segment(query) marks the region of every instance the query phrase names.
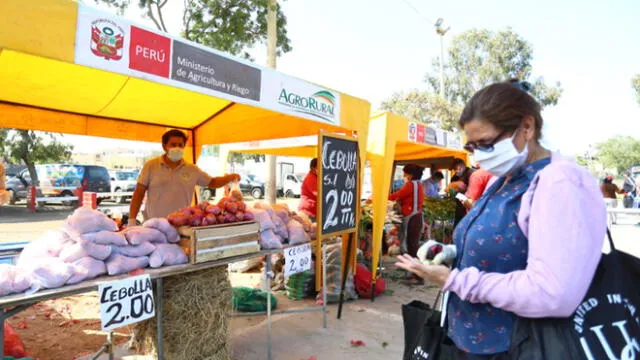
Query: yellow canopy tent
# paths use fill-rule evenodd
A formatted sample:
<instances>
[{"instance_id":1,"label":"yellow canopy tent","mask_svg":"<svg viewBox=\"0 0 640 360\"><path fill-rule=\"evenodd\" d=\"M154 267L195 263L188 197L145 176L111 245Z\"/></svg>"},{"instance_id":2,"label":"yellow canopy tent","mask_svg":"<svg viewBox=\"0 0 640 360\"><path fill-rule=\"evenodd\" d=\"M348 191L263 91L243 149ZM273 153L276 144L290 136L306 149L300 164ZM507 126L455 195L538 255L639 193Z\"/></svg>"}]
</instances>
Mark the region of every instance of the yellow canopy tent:
<instances>
[{"instance_id":1,"label":"yellow canopy tent","mask_svg":"<svg viewBox=\"0 0 640 360\"><path fill-rule=\"evenodd\" d=\"M457 158L467 161L467 152L461 149L461 138L453 134L414 123L402 117L386 112L382 112L373 115L370 120L369 127L367 154L371 169L373 214L372 275L375 282L381 252L384 221L387 209L387 201L391 185L391 181L396 163L434 164L440 167L449 167L453 162Z\"/></svg>"},{"instance_id":2,"label":"yellow canopy tent","mask_svg":"<svg viewBox=\"0 0 640 360\"><path fill-rule=\"evenodd\" d=\"M84 4L65 0L2 0L0 6L0 127L53 132L152 142L159 142L163 133L170 128L180 128L190 136L184 155L187 161L196 162L204 145L316 135L322 131L357 134L361 153L365 152L370 104L363 100L295 78L212 49L135 24L126 19L101 12Z\"/></svg>"},{"instance_id":3,"label":"yellow canopy tent","mask_svg":"<svg viewBox=\"0 0 640 360\"><path fill-rule=\"evenodd\" d=\"M321 131L354 131L365 140L370 106L366 101L306 82L196 44L136 25L125 19L101 12L83 4L66 0L36 0L32 1L6 0L0 3L0 78L0 127L25 129L133 140L158 142L163 132L170 128L183 129L190 137L185 157L195 163L203 145L310 135L316 135Z\"/></svg>"}]
</instances>

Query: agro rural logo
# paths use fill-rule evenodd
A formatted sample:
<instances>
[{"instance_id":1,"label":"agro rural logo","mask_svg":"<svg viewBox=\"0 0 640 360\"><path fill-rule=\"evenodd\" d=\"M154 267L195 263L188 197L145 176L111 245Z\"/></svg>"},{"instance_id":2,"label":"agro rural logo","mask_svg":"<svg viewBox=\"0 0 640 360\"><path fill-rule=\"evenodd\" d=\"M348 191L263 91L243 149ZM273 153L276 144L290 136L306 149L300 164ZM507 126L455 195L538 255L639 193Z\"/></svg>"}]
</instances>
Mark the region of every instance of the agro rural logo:
<instances>
[{"instance_id":1,"label":"agro rural logo","mask_svg":"<svg viewBox=\"0 0 640 360\"><path fill-rule=\"evenodd\" d=\"M335 122L335 105L336 99L334 94L325 90L317 92L309 96L303 96L290 92L283 88L281 92L278 100L280 104L291 107L296 111L302 112L322 119L331 122Z\"/></svg>"},{"instance_id":2,"label":"agro rural logo","mask_svg":"<svg viewBox=\"0 0 640 360\"><path fill-rule=\"evenodd\" d=\"M117 61L122 58L123 54L124 37L125 33L122 27L118 26L115 22L107 19L99 19L92 22L91 49L92 53L107 60L113 60Z\"/></svg>"}]
</instances>

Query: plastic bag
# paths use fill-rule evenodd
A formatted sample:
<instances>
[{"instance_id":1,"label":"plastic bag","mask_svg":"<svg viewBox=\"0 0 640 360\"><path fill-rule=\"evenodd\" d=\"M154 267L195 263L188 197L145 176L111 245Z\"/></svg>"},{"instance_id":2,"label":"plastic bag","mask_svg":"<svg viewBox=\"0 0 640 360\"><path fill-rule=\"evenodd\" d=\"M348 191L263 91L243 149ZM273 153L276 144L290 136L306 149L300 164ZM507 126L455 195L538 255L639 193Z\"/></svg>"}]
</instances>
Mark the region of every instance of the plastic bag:
<instances>
[{"instance_id":1,"label":"plastic bag","mask_svg":"<svg viewBox=\"0 0 640 360\"><path fill-rule=\"evenodd\" d=\"M63 286L73 276L75 272L74 266L57 258L41 258L38 262L26 267L33 279L31 291L37 291L43 288L52 289Z\"/></svg>"},{"instance_id":2,"label":"plastic bag","mask_svg":"<svg viewBox=\"0 0 640 360\"><path fill-rule=\"evenodd\" d=\"M139 257L127 257L120 254L112 254L105 262L107 269L107 273L110 275L114 275L125 274L132 271L137 269L146 268L149 264L149 257L145 256Z\"/></svg>"},{"instance_id":3,"label":"plastic bag","mask_svg":"<svg viewBox=\"0 0 640 360\"><path fill-rule=\"evenodd\" d=\"M167 238L163 233L156 229L138 226L134 226L126 229L123 232L130 245L139 245L144 242L161 243L167 243Z\"/></svg>"},{"instance_id":4,"label":"plastic bag","mask_svg":"<svg viewBox=\"0 0 640 360\"><path fill-rule=\"evenodd\" d=\"M83 207L77 209L74 213L67 218L66 223L68 226L80 234L91 233L102 231L110 231L114 232L118 230L117 224L103 213L98 211Z\"/></svg>"},{"instance_id":5,"label":"plastic bag","mask_svg":"<svg viewBox=\"0 0 640 360\"><path fill-rule=\"evenodd\" d=\"M64 231L50 231L40 238L28 243L23 249L16 261L17 265L21 265L31 263L41 258L58 257L61 251L66 247L72 243L71 239Z\"/></svg>"},{"instance_id":6,"label":"plastic bag","mask_svg":"<svg viewBox=\"0 0 640 360\"><path fill-rule=\"evenodd\" d=\"M286 223L284 223L280 217L276 216L274 216L272 220L273 220L274 226L274 233L279 237L282 239L287 239L289 238L289 234Z\"/></svg>"},{"instance_id":7,"label":"plastic bag","mask_svg":"<svg viewBox=\"0 0 640 360\"><path fill-rule=\"evenodd\" d=\"M272 219L275 215L275 213L272 207L269 205L262 202L257 202L254 206L255 209L258 209L266 211Z\"/></svg>"},{"instance_id":8,"label":"plastic bag","mask_svg":"<svg viewBox=\"0 0 640 360\"><path fill-rule=\"evenodd\" d=\"M73 263L74 269L74 273L67 282L67 284L74 284L78 283L82 281L93 279L99 276L107 273L106 265L103 261L97 260L91 257L83 257Z\"/></svg>"},{"instance_id":9,"label":"plastic bag","mask_svg":"<svg viewBox=\"0 0 640 360\"><path fill-rule=\"evenodd\" d=\"M257 209L247 209L247 211L253 215L255 221L259 222L260 226L260 230L261 232L274 229L275 227L271 217L267 211L261 209Z\"/></svg>"},{"instance_id":10,"label":"plastic bag","mask_svg":"<svg viewBox=\"0 0 640 360\"><path fill-rule=\"evenodd\" d=\"M81 240L63 249L60 254L60 259L65 262L71 263L84 257L90 256L98 260L104 260L110 256L112 251L112 246L108 245L101 245Z\"/></svg>"},{"instance_id":11,"label":"plastic bag","mask_svg":"<svg viewBox=\"0 0 640 360\"><path fill-rule=\"evenodd\" d=\"M123 246L128 244L128 243L124 235L120 232L101 231L94 233L89 233L81 235L80 238L88 242L96 244L104 245L108 245Z\"/></svg>"},{"instance_id":12,"label":"plastic bag","mask_svg":"<svg viewBox=\"0 0 640 360\"><path fill-rule=\"evenodd\" d=\"M281 249L283 246L281 241L278 237L273 231L274 230L268 230L261 232L261 234L260 245L262 249Z\"/></svg>"},{"instance_id":13,"label":"plastic bag","mask_svg":"<svg viewBox=\"0 0 640 360\"><path fill-rule=\"evenodd\" d=\"M303 225L298 222L294 220L290 220L287 226L289 237L289 244L292 245L307 243L311 240L309 236L305 231Z\"/></svg>"},{"instance_id":14,"label":"plastic bag","mask_svg":"<svg viewBox=\"0 0 640 360\"><path fill-rule=\"evenodd\" d=\"M255 289L244 287L236 287L232 289L232 306L234 310L245 312L262 312L267 310L267 296L271 296L271 310L274 310L277 306L278 302L276 297L271 294L269 295L265 292L259 289Z\"/></svg>"},{"instance_id":15,"label":"plastic bag","mask_svg":"<svg viewBox=\"0 0 640 360\"><path fill-rule=\"evenodd\" d=\"M286 224L290 219L290 212L289 208L287 204L274 204L272 207L275 214L277 216Z\"/></svg>"},{"instance_id":16,"label":"plastic bag","mask_svg":"<svg viewBox=\"0 0 640 360\"><path fill-rule=\"evenodd\" d=\"M322 300L323 291L327 290L327 302L330 303L338 302L341 290L342 266L342 241L327 246L327 250L326 271L327 275L326 280L326 289L322 289L318 295L316 300ZM345 287L345 300L350 300L358 298L355 287L353 274L350 272L347 276Z\"/></svg>"},{"instance_id":17,"label":"plastic bag","mask_svg":"<svg viewBox=\"0 0 640 360\"><path fill-rule=\"evenodd\" d=\"M175 265L184 264L188 262L188 258L180 246L173 244L158 244L153 252L150 256L149 259L150 266L153 268L157 268L163 266L168 266Z\"/></svg>"},{"instance_id":18,"label":"plastic bag","mask_svg":"<svg viewBox=\"0 0 640 360\"><path fill-rule=\"evenodd\" d=\"M170 224L168 220L164 218L152 218L143 223L143 227L148 228L152 228L157 230L163 233L166 237L169 243L176 243L180 241L180 237L178 231L174 226Z\"/></svg>"},{"instance_id":19,"label":"plastic bag","mask_svg":"<svg viewBox=\"0 0 640 360\"><path fill-rule=\"evenodd\" d=\"M139 245L132 245L113 247L113 253L120 254L129 257L135 257L146 256L152 253L156 249L156 245L148 242L144 242ZM162 245L161 243L157 246Z\"/></svg>"},{"instance_id":20,"label":"plastic bag","mask_svg":"<svg viewBox=\"0 0 640 360\"><path fill-rule=\"evenodd\" d=\"M32 284L32 279L30 275L22 269L16 266L7 264L0 264L0 296L3 296L15 293L20 293L30 288Z\"/></svg>"},{"instance_id":21,"label":"plastic bag","mask_svg":"<svg viewBox=\"0 0 640 360\"><path fill-rule=\"evenodd\" d=\"M0 355L12 357L18 359L22 358L26 358L28 355L25 350L24 344L15 330L6 322L4 322L3 331L4 329L4 354L0 354Z\"/></svg>"}]
</instances>

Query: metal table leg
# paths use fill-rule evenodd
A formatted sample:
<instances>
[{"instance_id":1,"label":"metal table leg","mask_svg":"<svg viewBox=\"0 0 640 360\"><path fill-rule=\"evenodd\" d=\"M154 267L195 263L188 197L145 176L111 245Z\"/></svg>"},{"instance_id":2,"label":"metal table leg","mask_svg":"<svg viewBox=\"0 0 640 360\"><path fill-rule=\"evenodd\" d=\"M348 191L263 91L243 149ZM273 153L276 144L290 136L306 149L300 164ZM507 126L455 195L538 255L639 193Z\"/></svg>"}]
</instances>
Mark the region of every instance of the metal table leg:
<instances>
[{"instance_id":1,"label":"metal table leg","mask_svg":"<svg viewBox=\"0 0 640 360\"><path fill-rule=\"evenodd\" d=\"M164 347L163 324L163 278L160 277L156 279L156 307L157 335L157 354L159 360L164 360Z\"/></svg>"},{"instance_id":2,"label":"metal table leg","mask_svg":"<svg viewBox=\"0 0 640 360\"><path fill-rule=\"evenodd\" d=\"M272 360L272 338L271 307L271 272L272 270L271 255L267 254L266 258L265 275L266 279L265 279L267 298L267 336L268 360Z\"/></svg>"}]
</instances>

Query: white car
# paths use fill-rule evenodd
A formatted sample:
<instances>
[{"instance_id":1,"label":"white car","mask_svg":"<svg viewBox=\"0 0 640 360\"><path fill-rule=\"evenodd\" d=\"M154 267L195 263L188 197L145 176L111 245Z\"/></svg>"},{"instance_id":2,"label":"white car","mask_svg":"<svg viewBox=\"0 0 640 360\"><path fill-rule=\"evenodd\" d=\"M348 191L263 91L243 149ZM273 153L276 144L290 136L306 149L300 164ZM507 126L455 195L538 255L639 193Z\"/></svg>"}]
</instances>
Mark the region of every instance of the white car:
<instances>
[{"instance_id":1,"label":"white car","mask_svg":"<svg viewBox=\"0 0 640 360\"><path fill-rule=\"evenodd\" d=\"M134 192L137 182L137 172L134 170L110 170L109 172L111 183L111 192L117 193ZM122 204L126 203L127 199L131 199L131 196L117 196L113 199L118 203Z\"/></svg>"}]
</instances>

